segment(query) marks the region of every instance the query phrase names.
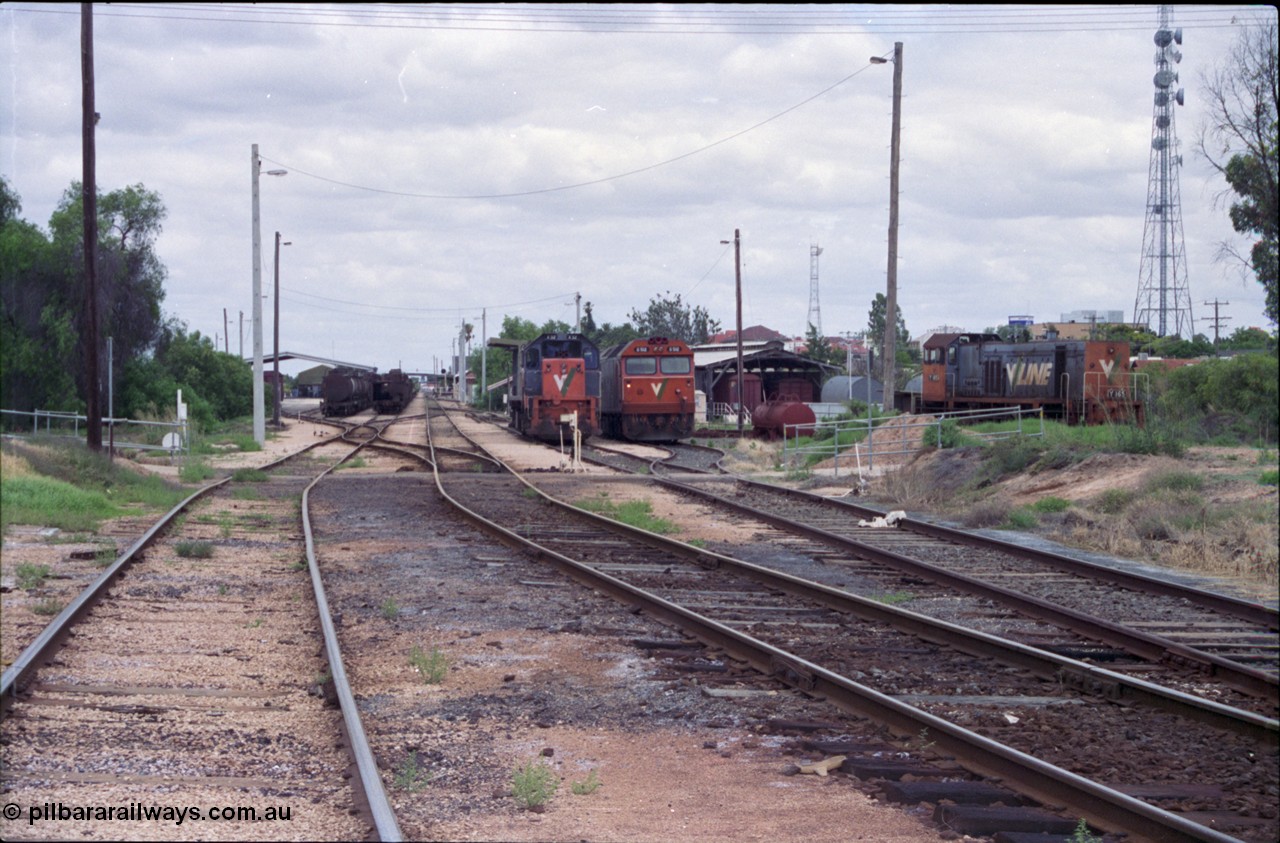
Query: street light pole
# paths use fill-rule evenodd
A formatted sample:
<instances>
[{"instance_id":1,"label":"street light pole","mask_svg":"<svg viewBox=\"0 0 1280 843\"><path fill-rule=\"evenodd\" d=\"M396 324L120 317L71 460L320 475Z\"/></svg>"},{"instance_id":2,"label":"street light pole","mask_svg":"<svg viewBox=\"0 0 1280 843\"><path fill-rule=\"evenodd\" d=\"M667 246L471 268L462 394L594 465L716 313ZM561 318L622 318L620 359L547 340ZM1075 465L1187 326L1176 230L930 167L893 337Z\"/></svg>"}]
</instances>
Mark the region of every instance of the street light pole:
<instances>
[{"instance_id":1,"label":"street light pole","mask_svg":"<svg viewBox=\"0 0 1280 843\"><path fill-rule=\"evenodd\" d=\"M257 144L253 144L251 164L252 205L252 318L253 368L253 437L260 446L265 445L265 429L263 387L261 273L261 246L259 196L259 176L260 164Z\"/></svg>"},{"instance_id":2,"label":"street light pole","mask_svg":"<svg viewBox=\"0 0 1280 843\"><path fill-rule=\"evenodd\" d=\"M255 441L260 445L265 445L265 410L263 392L264 385L263 368L263 350L261 256L261 242L259 197L260 161L257 144L251 146L252 236L252 293L253 297L252 318L253 350L253 433ZM268 175L285 175L286 170L270 170Z\"/></svg>"},{"instance_id":3,"label":"street light pole","mask_svg":"<svg viewBox=\"0 0 1280 843\"><path fill-rule=\"evenodd\" d=\"M273 427L278 429L280 425L280 415L282 396L282 389L279 368L279 285L280 251L281 246L291 245L290 241L281 242L281 234L277 231L275 235L274 274L274 297L273 301L274 311L273 370L274 375L273 402Z\"/></svg>"}]
</instances>

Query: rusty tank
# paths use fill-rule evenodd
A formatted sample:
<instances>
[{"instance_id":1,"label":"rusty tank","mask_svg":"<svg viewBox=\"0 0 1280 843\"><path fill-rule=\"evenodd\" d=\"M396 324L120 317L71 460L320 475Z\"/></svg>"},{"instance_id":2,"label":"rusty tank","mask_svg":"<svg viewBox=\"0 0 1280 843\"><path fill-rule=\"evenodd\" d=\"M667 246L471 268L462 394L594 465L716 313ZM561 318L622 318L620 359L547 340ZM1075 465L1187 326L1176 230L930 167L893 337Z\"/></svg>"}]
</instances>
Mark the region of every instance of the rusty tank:
<instances>
[{"instance_id":1,"label":"rusty tank","mask_svg":"<svg viewBox=\"0 0 1280 843\"><path fill-rule=\"evenodd\" d=\"M814 412L807 404L796 400L775 400L758 405L752 412L752 425L754 433L758 436L776 439L788 434L797 432L801 435L811 435L817 420ZM788 426L793 426L791 431L786 430Z\"/></svg>"}]
</instances>

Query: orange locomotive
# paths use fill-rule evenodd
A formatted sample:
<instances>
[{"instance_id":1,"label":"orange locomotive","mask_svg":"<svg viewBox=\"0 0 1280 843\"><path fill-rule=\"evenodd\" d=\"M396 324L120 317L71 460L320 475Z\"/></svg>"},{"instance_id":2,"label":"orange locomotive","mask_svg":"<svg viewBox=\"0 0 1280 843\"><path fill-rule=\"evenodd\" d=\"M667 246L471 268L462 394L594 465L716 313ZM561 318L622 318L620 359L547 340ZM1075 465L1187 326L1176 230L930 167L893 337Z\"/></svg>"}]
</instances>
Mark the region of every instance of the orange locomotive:
<instances>
[{"instance_id":1,"label":"orange locomotive","mask_svg":"<svg viewBox=\"0 0 1280 843\"><path fill-rule=\"evenodd\" d=\"M932 336L925 344L921 391L921 412L933 412L1006 406L1043 408L1046 416L1062 419L1069 423L1093 424L1114 421L1142 420L1142 404L1138 398L1130 368L1130 348L1127 342L1080 340L1046 340L1012 343L991 334L949 334Z\"/></svg>"},{"instance_id":2,"label":"orange locomotive","mask_svg":"<svg viewBox=\"0 0 1280 843\"><path fill-rule=\"evenodd\" d=\"M600 366L598 349L587 337L579 333L547 333L520 346L515 355L509 402L509 426L527 437L553 442L570 440L574 423L584 440L599 431Z\"/></svg>"},{"instance_id":3,"label":"orange locomotive","mask_svg":"<svg viewBox=\"0 0 1280 843\"><path fill-rule=\"evenodd\" d=\"M651 337L612 346L603 352L601 362L601 396L600 415L602 432L611 438L647 442L670 442L691 436L694 429L695 397L693 352L687 342L661 337Z\"/></svg>"}]
</instances>

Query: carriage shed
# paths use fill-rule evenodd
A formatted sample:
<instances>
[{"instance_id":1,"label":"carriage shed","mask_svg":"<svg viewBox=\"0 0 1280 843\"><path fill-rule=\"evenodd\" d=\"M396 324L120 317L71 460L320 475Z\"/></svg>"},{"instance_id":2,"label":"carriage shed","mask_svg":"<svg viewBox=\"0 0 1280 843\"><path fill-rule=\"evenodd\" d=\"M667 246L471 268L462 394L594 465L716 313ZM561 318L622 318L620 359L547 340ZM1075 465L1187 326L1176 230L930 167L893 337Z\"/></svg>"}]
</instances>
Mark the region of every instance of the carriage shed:
<instances>
[{"instance_id":1,"label":"carriage shed","mask_svg":"<svg viewBox=\"0 0 1280 843\"><path fill-rule=\"evenodd\" d=\"M819 401L824 380L841 369L784 349L782 341L771 340L761 343L744 342L742 362L742 393L745 407L749 412L766 401L793 400L810 403ZM737 343L693 346L696 388L706 394L710 402L734 404L738 393Z\"/></svg>"},{"instance_id":2,"label":"carriage shed","mask_svg":"<svg viewBox=\"0 0 1280 843\"><path fill-rule=\"evenodd\" d=\"M298 397L317 398L321 396L321 385L328 372L332 371L333 367L323 364L304 370L298 374L295 380Z\"/></svg>"}]
</instances>

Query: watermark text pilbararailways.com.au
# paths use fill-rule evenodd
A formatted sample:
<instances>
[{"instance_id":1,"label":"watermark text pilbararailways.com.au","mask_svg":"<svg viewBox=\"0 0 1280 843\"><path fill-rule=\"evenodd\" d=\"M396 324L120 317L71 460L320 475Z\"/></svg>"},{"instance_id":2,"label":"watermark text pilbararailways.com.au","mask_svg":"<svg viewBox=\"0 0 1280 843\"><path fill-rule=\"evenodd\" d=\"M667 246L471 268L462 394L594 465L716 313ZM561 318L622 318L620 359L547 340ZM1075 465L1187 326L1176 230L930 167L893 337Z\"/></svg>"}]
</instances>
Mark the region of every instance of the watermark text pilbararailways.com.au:
<instances>
[{"instance_id":1,"label":"watermark text pilbararailways.com.au","mask_svg":"<svg viewBox=\"0 0 1280 843\"><path fill-rule=\"evenodd\" d=\"M16 803L6 803L2 809L5 820L16 820L26 816L28 825L45 822L121 821L143 823L170 823L179 826L186 822L267 822L292 821L292 806L287 805L262 807L225 805L204 807L167 805L133 802L115 805L95 805L58 802L47 802L29 806L25 809Z\"/></svg>"}]
</instances>

